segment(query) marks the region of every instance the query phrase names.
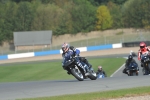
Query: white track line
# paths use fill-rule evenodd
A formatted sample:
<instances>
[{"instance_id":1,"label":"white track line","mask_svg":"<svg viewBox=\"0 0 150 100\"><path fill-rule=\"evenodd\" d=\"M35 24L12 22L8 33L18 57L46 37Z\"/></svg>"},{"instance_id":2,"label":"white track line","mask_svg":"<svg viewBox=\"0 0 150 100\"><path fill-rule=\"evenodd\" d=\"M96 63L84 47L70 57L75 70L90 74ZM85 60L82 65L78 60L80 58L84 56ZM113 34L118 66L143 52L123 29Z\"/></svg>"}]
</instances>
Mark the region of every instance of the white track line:
<instances>
[{"instance_id":1,"label":"white track line","mask_svg":"<svg viewBox=\"0 0 150 100\"><path fill-rule=\"evenodd\" d=\"M110 77L114 77L112 76L117 73L122 67L124 67L125 64L123 64L120 68L113 73Z\"/></svg>"},{"instance_id":2,"label":"white track line","mask_svg":"<svg viewBox=\"0 0 150 100\"><path fill-rule=\"evenodd\" d=\"M112 76L117 73L123 66L124 68L125 62L120 68L113 73L110 77L114 77ZM127 57L123 57L126 58L127 60Z\"/></svg>"}]
</instances>

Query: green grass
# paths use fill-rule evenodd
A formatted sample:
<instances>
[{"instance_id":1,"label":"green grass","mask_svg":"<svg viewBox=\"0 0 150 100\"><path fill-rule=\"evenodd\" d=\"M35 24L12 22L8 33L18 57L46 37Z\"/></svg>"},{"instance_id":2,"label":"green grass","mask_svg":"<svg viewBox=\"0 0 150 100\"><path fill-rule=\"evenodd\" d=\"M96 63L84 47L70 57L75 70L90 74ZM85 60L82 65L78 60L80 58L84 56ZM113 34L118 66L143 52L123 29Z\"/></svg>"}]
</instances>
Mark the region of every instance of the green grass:
<instances>
[{"instance_id":1,"label":"green grass","mask_svg":"<svg viewBox=\"0 0 150 100\"><path fill-rule=\"evenodd\" d=\"M85 93L80 94L66 95L61 96L45 97L37 98L23 99L24 100L104 100L112 98L128 97L134 96L145 95L150 95L150 86L146 87L142 87L127 89L116 90L108 91L99 92Z\"/></svg>"},{"instance_id":2,"label":"green grass","mask_svg":"<svg viewBox=\"0 0 150 100\"><path fill-rule=\"evenodd\" d=\"M53 62L39 62L27 64L20 64L2 65L0 67L0 82L13 82L30 81L49 80L58 80L71 79L75 79L72 75L68 75L65 70L61 67L61 61L57 61ZM88 59L89 61L92 65L95 71L97 70L97 66L101 65L106 72L107 74L107 76L109 76L122 65L125 61L125 59L123 58L97 58L93 59Z\"/></svg>"}]
</instances>

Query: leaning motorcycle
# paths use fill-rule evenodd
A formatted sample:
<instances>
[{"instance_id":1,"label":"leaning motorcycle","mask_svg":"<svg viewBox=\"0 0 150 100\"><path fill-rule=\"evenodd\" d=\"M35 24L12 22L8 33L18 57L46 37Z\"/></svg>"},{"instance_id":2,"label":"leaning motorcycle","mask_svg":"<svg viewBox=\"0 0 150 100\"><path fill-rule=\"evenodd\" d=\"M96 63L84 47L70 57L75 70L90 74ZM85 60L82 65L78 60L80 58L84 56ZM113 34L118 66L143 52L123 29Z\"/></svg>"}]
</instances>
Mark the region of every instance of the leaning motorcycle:
<instances>
[{"instance_id":1,"label":"leaning motorcycle","mask_svg":"<svg viewBox=\"0 0 150 100\"><path fill-rule=\"evenodd\" d=\"M128 75L131 76L138 76L138 65L135 63L131 62L128 67Z\"/></svg>"},{"instance_id":2,"label":"leaning motorcycle","mask_svg":"<svg viewBox=\"0 0 150 100\"><path fill-rule=\"evenodd\" d=\"M92 80L96 80L97 78L96 74L92 67L87 67L89 68L89 72L87 76L85 73L86 71L87 73L86 69L80 66L79 67L78 61L79 63L78 57L75 57L71 59L72 60L67 61L64 63L62 63L64 69L68 71L68 73L73 75L77 80L82 81L87 78L90 78Z\"/></svg>"},{"instance_id":3,"label":"leaning motorcycle","mask_svg":"<svg viewBox=\"0 0 150 100\"><path fill-rule=\"evenodd\" d=\"M143 54L141 56L141 63L143 67L142 71L143 73L143 75L147 75L150 74L150 55L147 53Z\"/></svg>"}]
</instances>

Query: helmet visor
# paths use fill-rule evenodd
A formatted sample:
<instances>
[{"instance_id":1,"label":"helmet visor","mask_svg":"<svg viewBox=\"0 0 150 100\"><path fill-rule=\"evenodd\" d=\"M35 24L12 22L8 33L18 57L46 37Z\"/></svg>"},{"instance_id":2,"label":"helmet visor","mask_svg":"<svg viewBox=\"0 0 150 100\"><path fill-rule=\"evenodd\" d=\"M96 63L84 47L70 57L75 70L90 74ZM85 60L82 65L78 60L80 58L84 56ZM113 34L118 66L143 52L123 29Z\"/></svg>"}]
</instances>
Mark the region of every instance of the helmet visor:
<instances>
[{"instance_id":1,"label":"helmet visor","mask_svg":"<svg viewBox=\"0 0 150 100\"><path fill-rule=\"evenodd\" d=\"M62 50L65 51L66 47L62 47Z\"/></svg>"},{"instance_id":2,"label":"helmet visor","mask_svg":"<svg viewBox=\"0 0 150 100\"><path fill-rule=\"evenodd\" d=\"M140 46L141 49L145 47L144 46Z\"/></svg>"},{"instance_id":3,"label":"helmet visor","mask_svg":"<svg viewBox=\"0 0 150 100\"><path fill-rule=\"evenodd\" d=\"M98 67L99 70L102 70L102 67Z\"/></svg>"}]
</instances>

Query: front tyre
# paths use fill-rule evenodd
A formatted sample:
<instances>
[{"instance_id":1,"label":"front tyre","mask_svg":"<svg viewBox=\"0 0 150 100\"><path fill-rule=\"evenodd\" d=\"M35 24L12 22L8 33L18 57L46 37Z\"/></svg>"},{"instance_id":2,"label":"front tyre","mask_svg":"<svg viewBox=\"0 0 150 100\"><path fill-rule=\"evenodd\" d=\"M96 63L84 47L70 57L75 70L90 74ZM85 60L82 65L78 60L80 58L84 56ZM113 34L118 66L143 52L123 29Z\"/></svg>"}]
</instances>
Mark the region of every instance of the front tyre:
<instances>
[{"instance_id":1,"label":"front tyre","mask_svg":"<svg viewBox=\"0 0 150 100\"><path fill-rule=\"evenodd\" d=\"M81 72L78 67L74 67L76 68L71 68L70 70L72 74L77 80L82 81L84 80L84 78Z\"/></svg>"}]
</instances>

